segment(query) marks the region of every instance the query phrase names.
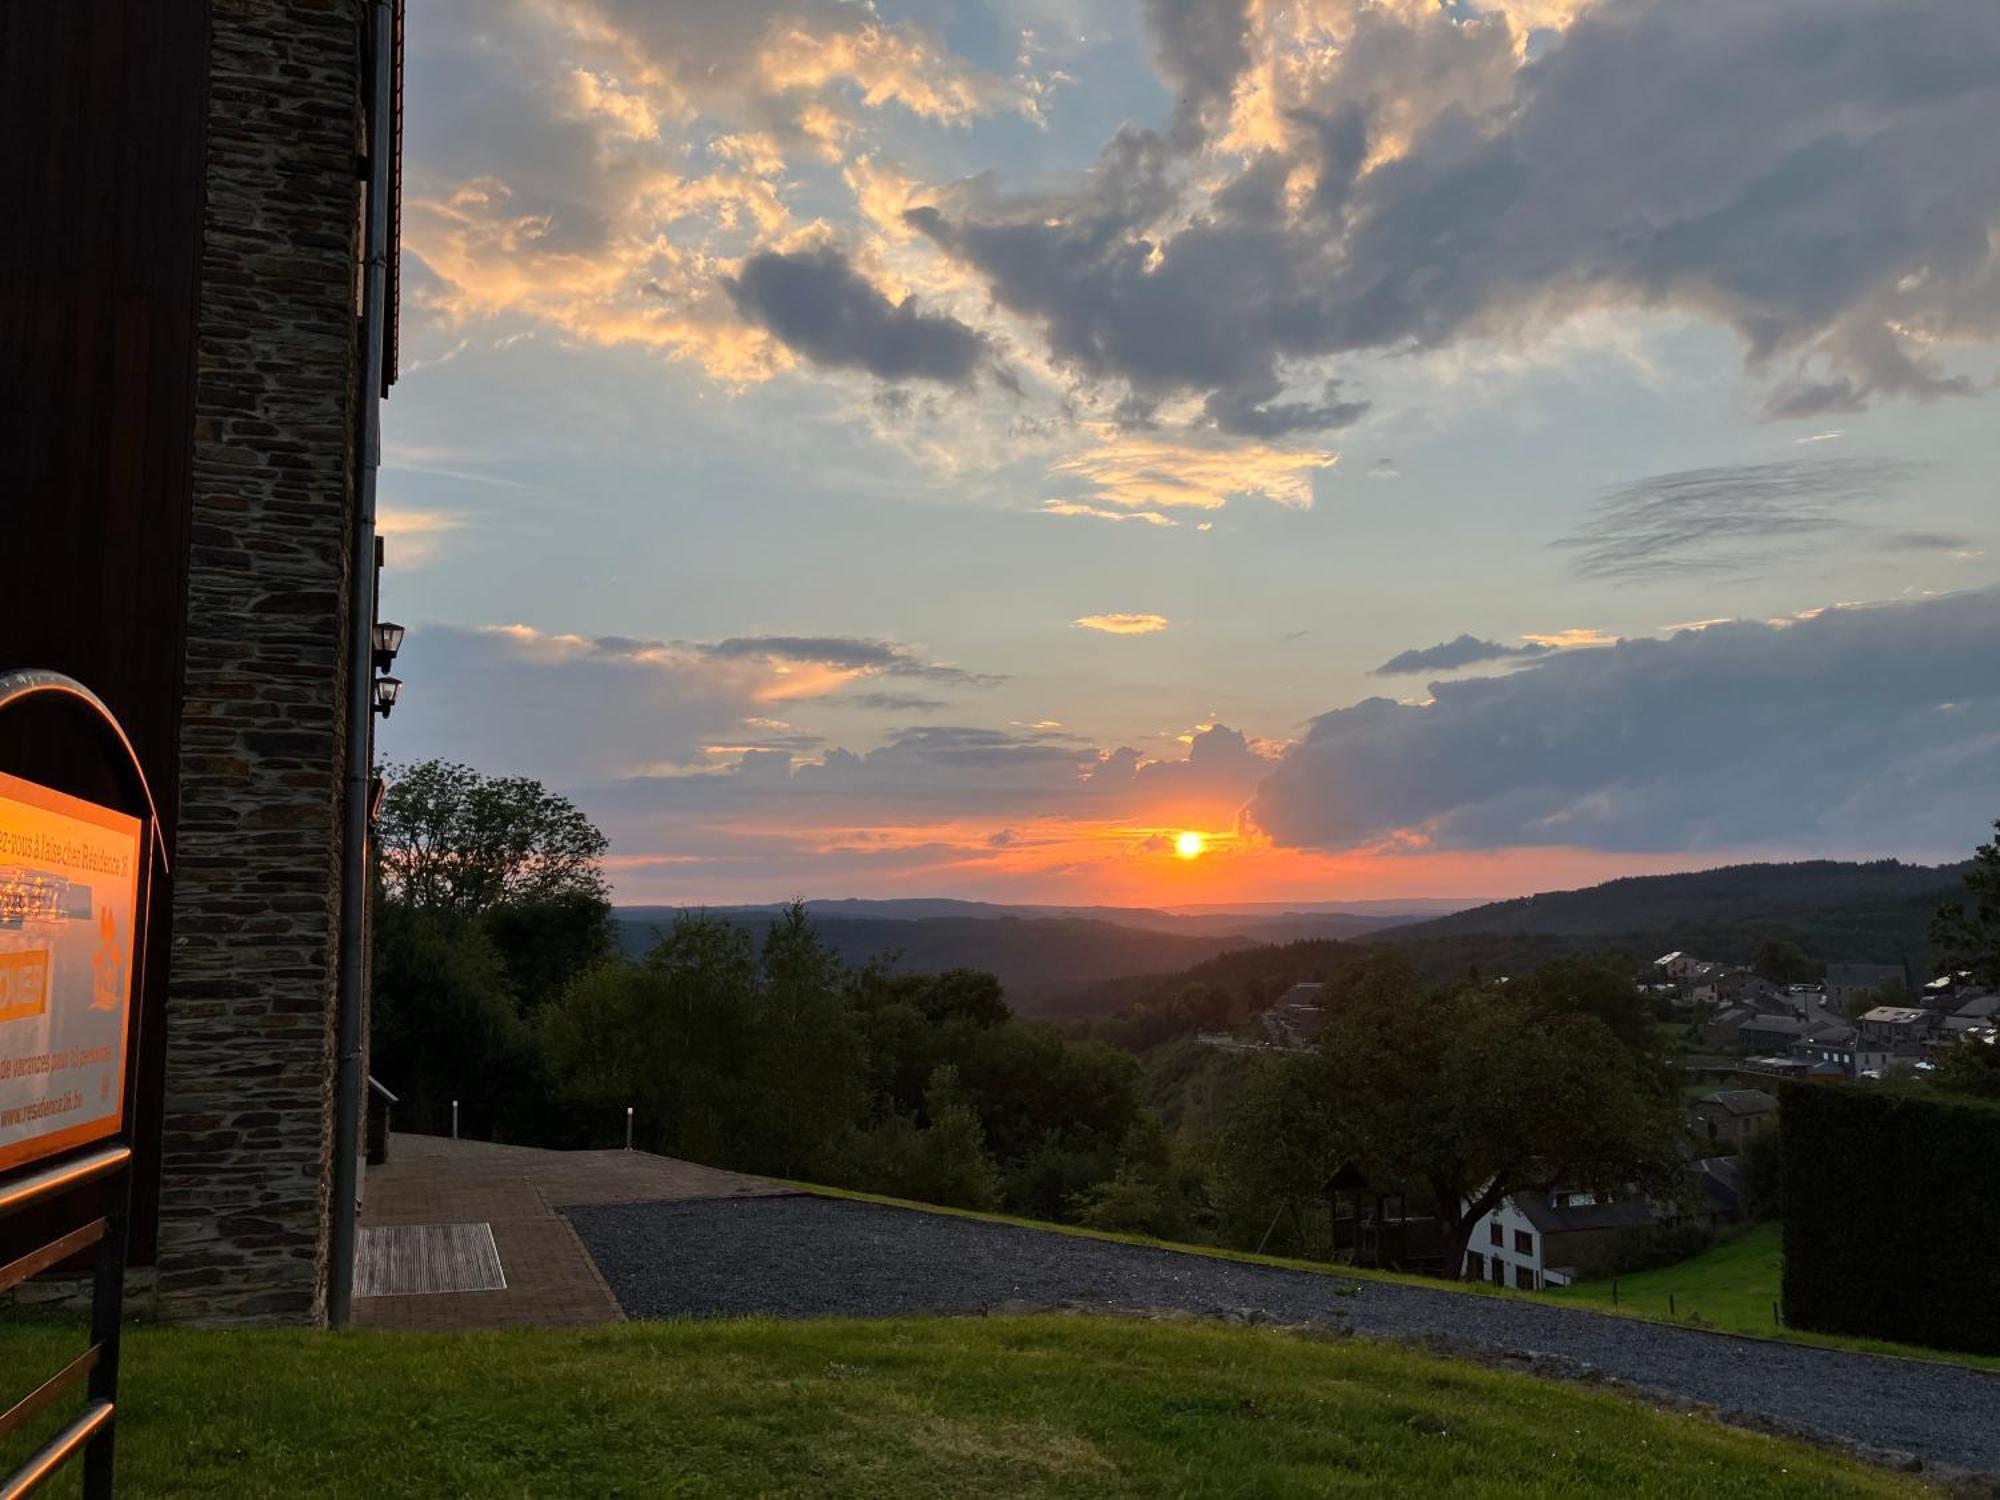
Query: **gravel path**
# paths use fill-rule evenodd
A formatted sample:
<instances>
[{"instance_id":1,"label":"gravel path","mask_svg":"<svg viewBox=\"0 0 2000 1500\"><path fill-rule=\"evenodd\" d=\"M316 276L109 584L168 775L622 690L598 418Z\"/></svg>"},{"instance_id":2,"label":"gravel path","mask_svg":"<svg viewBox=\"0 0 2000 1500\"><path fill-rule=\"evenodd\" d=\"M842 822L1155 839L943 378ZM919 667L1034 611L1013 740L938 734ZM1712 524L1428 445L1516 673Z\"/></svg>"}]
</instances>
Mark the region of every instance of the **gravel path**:
<instances>
[{"instance_id":1,"label":"gravel path","mask_svg":"<svg viewBox=\"0 0 2000 1500\"><path fill-rule=\"evenodd\" d=\"M1633 1384L1855 1442L1968 1469L2000 1471L2000 1375L1942 1363L1895 1359L1718 1335L1546 1304L1299 1272L856 1202L803 1196L576 1207L564 1210L628 1316L636 1318L964 1313L1058 1306L1258 1316L1286 1323L1329 1323L1390 1340L1439 1340L1504 1353L1579 1362Z\"/></svg>"}]
</instances>

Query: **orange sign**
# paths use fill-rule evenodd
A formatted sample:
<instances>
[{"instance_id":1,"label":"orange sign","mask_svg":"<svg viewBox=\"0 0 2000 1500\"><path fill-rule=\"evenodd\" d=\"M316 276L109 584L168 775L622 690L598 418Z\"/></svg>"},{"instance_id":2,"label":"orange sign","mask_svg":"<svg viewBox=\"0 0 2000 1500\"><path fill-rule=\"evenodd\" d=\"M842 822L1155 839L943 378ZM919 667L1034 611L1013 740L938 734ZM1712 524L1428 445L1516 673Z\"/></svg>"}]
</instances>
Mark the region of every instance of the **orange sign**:
<instances>
[{"instance_id":1,"label":"orange sign","mask_svg":"<svg viewBox=\"0 0 2000 1500\"><path fill-rule=\"evenodd\" d=\"M142 826L134 817L0 773L0 1171L117 1133L122 1124Z\"/></svg>"}]
</instances>

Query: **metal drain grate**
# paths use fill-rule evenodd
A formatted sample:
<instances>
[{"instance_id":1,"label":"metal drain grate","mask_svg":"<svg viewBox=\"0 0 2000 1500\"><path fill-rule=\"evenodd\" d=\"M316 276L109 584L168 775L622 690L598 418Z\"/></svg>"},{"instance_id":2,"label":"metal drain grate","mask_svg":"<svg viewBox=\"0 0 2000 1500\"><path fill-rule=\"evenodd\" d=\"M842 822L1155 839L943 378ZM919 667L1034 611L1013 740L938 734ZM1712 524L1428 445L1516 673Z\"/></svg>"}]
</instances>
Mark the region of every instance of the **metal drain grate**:
<instances>
[{"instance_id":1,"label":"metal drain grate","mask_svg":"<svg viewBox=\"0 0 2000 1500\"><path fill-rule=\"evenodd\" d=\"M489 1222L462 1224L393 1226L359 1229L357 1238L354 1294L359 1297L501 1290L507 1286Z\"/></svg>"}]
</instances>

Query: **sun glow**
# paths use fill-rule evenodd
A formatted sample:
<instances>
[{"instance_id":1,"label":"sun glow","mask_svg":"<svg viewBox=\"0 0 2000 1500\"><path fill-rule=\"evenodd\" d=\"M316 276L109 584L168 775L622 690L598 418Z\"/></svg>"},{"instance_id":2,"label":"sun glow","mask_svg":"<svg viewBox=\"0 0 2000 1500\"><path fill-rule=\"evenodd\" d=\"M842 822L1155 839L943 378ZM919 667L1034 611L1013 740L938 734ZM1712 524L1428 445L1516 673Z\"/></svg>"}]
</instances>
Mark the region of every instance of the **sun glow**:
<instances>
[{"instance_id":1,"label":"sun glow","mask_svg":"<svg viewBox=\"0 0 2000 1500\"><path fill-rule=\"evenodd\" d=\"M1179 834L1175 840L1175 852L1182 859L1191 860L1199 856L1204 852L1206 845L1203 837L1199 832L1187 831Z\"/></svg>"}]
</instances>

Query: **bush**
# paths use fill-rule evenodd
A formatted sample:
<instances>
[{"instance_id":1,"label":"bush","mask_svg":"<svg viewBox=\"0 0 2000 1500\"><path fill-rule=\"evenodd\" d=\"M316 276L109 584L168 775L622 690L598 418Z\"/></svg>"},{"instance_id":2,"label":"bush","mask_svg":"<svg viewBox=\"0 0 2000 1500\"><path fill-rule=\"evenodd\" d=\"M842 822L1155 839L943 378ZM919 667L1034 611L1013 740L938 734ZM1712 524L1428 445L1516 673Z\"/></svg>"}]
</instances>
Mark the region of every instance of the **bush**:
<instances>
[{"instance_id":1,"label":"bush","mask_svg":"<svg viewBox=\"0 0 2000 1500\"><path fill-rule=\"evenodd\" d=\"M2000 1109L1985 1103L1891 1090L1795 1085L1783 1091L1781 1113L1784 1224L1783 1309L1788 1326L1978 1353L2000 1354L2000 1160Z\"/></svg>"}]
</instances>

